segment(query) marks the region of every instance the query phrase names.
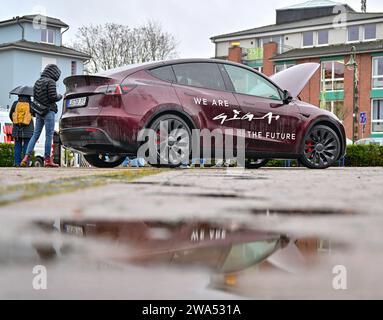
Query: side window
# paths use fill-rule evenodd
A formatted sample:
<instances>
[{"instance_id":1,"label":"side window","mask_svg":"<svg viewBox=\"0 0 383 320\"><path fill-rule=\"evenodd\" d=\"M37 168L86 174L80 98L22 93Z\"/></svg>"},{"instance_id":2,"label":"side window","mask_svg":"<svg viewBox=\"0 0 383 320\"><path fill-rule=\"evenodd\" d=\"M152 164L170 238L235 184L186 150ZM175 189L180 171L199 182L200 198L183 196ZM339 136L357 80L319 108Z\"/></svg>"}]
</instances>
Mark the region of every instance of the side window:
<instances>
[{"instance_id":1,"label":"side window","mask_svg":"<svg viewBox=\"0 0 383 320\"><path fill-rule=\"evenodd\" d=\"M185 64L180 64L172 65L177 79L177 83L182 85L199 87L204 88L216 90L225 91L226 89L222 76L219 69L218 65L214 63L189 63Z\"/></svg>"},{"instance_id":2,"label":"side window","mask_svg":"<svg viewBox=\"0 0 383 320\"><path fill-rule=\"evenodd\" d=\"M261 76L257 74L246 69L230 65L225 65L225 68L233 84L234 88L237 93L250 95L272 99L277 100L281 100L279 89L271 83Z\"/></svg>"},{"instance_id":3,"label":"side window","mask_svg":"<svg viewBox=\"0 0 383 320\"><path fill-rule=\"evenodd\" d=\"M150 73L154 76L162 80L172 82L176 82L175 76L171 66L163 66L165 67L161 67L150 70Z\"/></svg>"}]
</instances>

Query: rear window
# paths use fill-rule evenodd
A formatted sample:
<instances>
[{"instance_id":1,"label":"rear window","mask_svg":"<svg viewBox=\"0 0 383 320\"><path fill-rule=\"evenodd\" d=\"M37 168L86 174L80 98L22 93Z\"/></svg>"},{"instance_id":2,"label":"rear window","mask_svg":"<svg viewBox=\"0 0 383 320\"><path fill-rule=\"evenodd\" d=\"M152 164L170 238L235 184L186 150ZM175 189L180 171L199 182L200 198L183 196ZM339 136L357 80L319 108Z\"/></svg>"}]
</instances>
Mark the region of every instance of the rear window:
<instances>
[{"instance_id":1,"label":"rear window","mask_svg":"<svg viewBox=\"0 0 383 320\"><path fill-rule=\"evenodd\" d=\"M161 67L150 70L150 73L154 76L162 80L172 82L176 82L175 76L171 66L163 66L165 67Z\"/></svg>"},{"instance_id":2,"label":"rear window","mask_svg":"<svg viewBox=\"0 0 383 320\"><path fill-rule=\"evenodd\" d=\"M226 90L225 86L224 81L221 74L217 64L213 63L189 63L185 64L180 64L172 65L177 79L177 83L182 85L198 87L222 91Z\"/></svg>"}]
</instances>

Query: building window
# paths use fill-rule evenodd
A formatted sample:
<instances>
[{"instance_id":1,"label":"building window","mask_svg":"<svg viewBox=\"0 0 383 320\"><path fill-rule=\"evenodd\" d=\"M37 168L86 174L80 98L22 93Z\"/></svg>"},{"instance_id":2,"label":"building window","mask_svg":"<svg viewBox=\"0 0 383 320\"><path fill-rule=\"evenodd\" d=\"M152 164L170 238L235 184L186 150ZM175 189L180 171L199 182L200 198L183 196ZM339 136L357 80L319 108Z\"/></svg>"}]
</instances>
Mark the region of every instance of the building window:
<instances>
[{"instance_id":1,"label":"building window","mask_svg":"<svg viewBox=\"0 0 383 320\"><path fill-rule=\"evenodd\" d=\"M269 43L273 42L278 44L278 53L280 54L284 52L284 36L276 36L272 37L268 37L260 39L259 40L259 47L263 48L264 45Z\"/></svg>"},{"instance_id":2,"label":"building window","mask_svg":"<svg viewBox=\"0 0 383 320\"><path fill-rule=\"evenodd\" d=\"M349 26L348 29L348 42L355 42L359 41L359 26Z\"/></svg>"},{"instance_id":3,"label":"building window","mask_svg":"<svg viewBox=\"0 0 383 320\"><path fill-rule=\"evenodd\" d=\"M383 88L383 56L381 57L374 57L373 59L373 63L372 82L373 82L372 86L374 89L378 89Z\"/></svg>"},{"instance_id":4,"label":"building window","mask_svg":"<svg viewBox=\"0 0 383 320\"><path fill-rule=\"evenodd\" d=\"M54 30L50 29L43 29L45 28L41 29L41 42L45 43L54 44L55 42L55 34Z\"/></svg>"},{"instance_id":5,"label":"building window","mask_svg":"<svg viewBox=\"0 0 383 320\"><path fill-rule=\"evenodd\" d=\"M373 100L372 105L372 133L382 133L383 131L383 100Z\"/></svg>"},{"instance_id":6,"label":"building window","mask_svg":"<svg viewBox=\"0 0 383 320\"><path fill-rule=\"evenodd\" d=\"M345 65L343 59L338 61L328 61L322 62L322 91L339 91L344 90L344 77Z\"/></svg>"},{"instance_id":7,"label":"building window","mask_svg":"<svg viewBox=\"0 0 383 320\"><path fill-rule=\"evenodd\" d=\"M376 38L376 24L369 24L364 26L364 40L375 40Z\"/></svg>"},{"instance_id":8,"label":"building window","mask_svg":"<svg viewBox=\"0 0 383 320\"><path fill-rule=\"evenodd\" d=\"M277 73L285 70L289 68L294 66L296 64L288 63L285 63L281 64L275 65L274 69L274 73Z\"/></svg>"},{"instance_id":9,"label":"building window","mask_svg":"<svg viewBox=\"0 0 383 320\"><path fill-rule=\"evenodd\" d=\"M344 121L346 114L345 115L344 101L326 101L322 108L333 113L334 114L342 121Z\"/></svg>"},{"instance_id":10,"label":"building window","mask_svg":"<svg viewBox=\"0 0 383 320\"><path fill-rule=\"evenodd\" d=\"M77 75L77 63L76 61L72 61L71 64L71 75L73 76Z\"/></svg>"},{"instance_id":11,"label":"building window","mask_svg":"<svg viewBox=\"0 0 383 320\"><path fill-rule=\"evenodd\" d=\"M310 32L304 32L303 35L303 46L305 47L309 47L314 45L314 34L311 30Z\"/></svg>"},{"instance_id":12,"label":"building window","mask_svg":"<svg viewBox=\"0 0 383 320\"><path fill-rule=\"evenodd\" d=\"M329 42L329 31L327 30L321 30L319 31L318 32L318 45L327 45Z\"/></svg>"}]
</instances>

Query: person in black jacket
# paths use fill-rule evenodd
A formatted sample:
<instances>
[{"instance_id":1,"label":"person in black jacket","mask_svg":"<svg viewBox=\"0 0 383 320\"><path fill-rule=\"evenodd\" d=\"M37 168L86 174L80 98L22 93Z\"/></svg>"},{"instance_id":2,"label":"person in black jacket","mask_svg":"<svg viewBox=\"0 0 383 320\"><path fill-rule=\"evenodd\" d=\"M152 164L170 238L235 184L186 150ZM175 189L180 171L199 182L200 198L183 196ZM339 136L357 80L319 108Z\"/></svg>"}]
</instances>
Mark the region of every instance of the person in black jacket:
<instances>
[{"instance_id":1,"label":"person in black jacket","mask_svg":"<svg viewBox=\"0 0 383 320\"><path fill-rule=\"evenodd\" d=\"M34 123L32 119L28 125L23 125L13 124L12 132L12 136L15 140L14 153L14 163L15 167L19 167L21 163L22 159L22 154L26 155L28 145L30 140L33 135L34 131ZM20 102L25 102L31 105L31 100L29 96L19 96L18 100L14 102L10 110L9 117L13 122L13 116L16 110L16 105ZM33 112L30 108L30 112L33 116Z\"/></svg>"},{"instance_id":2,"label":"person in black jacket","mask_svg":"<svg viewBox=\"0 0 383 320\"><path fill-rule=\"evenodd\" d=\"M36 126L35 131L29 143L25 157L21 164L22 167L28 167L32 153L45 125L46 136L45 145L45 159L44 163L45 167L58 167L58 165L54 164L51 153L55 122L55 115L58 111L57 105L56 103L62 99L61 95L57 93L57 87L56 83L59 79L61 75L61 71L56 65L50 64L43 71L39 80L35 83L34 90L34 100L37 100L41 104L47 107L48 111L46 115L42 116L38 114L36 116Z\"/></svg>"}]
</instances>

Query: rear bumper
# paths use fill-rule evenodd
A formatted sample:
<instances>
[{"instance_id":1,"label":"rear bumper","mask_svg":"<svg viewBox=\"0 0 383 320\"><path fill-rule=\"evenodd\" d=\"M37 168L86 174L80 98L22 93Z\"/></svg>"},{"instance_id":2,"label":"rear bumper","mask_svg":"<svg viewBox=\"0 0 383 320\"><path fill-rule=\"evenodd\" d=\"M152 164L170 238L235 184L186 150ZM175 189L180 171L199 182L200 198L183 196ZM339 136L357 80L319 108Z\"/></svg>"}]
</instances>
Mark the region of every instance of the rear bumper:
<instances>
[{"instance_id":1,"label":"rear bumper","mask_svg":"<svg viewBox=\"0 0 383 320\"><path fill-rule=\"evenodd\" d=\"M72 149L88 154L106 153L127 154L134 153L136 146L130 145L124 145L119 142L114 140L103 130L98 128L81 127L79 128L69 128L60 130L60 138L63 146Z\"/></svg>"}]
</instances>

